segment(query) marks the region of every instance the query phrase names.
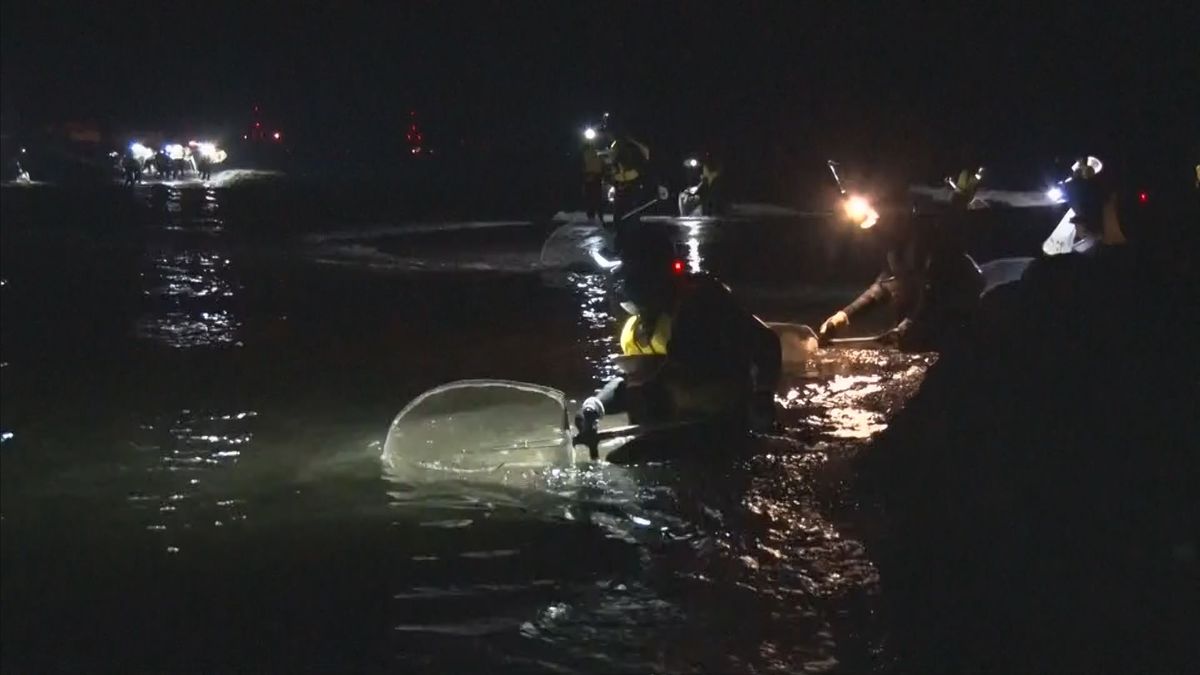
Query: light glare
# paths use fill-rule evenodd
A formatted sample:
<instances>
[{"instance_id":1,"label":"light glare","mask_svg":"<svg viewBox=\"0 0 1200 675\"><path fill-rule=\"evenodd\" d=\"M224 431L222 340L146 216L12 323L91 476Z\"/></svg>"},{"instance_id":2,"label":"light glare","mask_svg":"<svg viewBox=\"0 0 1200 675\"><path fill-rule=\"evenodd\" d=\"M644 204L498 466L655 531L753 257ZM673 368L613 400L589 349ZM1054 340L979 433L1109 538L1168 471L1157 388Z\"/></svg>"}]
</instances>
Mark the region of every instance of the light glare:
<instances>
[{"instance_id":1,"label":"light glare","mask_svg":"<svg viewBox=\"0 0 1200 675\"><path fill-rule=\"evenodd\" d=\"M858 223L859 227L863 229L869 229L878 222L879 215L866 198L859 195L853 195L846 199L844 206L845 212L848 218L854 222Z\"/></svg>"}]
</instances>

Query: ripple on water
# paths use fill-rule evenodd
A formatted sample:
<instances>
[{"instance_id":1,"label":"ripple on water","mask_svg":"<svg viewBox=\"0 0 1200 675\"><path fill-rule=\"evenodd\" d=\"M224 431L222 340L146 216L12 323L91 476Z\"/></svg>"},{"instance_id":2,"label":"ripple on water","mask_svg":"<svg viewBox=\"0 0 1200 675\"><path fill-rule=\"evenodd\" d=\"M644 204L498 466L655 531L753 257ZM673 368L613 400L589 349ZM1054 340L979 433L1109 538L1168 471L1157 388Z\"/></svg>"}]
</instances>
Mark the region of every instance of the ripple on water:
<instances>
[{"instance_id":1,"label":"ripple on water","mask_svg":"<svg viewBox=\"0 0 1200 675\"><path fill-rule=\"evenodd\" d=\"M179 348L237 345L241 322L233 310L232 301L241 289L233 271L232 261L214 238L196 241L195 232L219 237L223 227L223 221L215 215L220 207L216 193L210 189L205 191L197 209L189 209L177 217L169 214L179 212L181 201L180 190L165 187L167 222L162 225L163 236L157 237L146 253L147 267L142 273L143 295L149 309L137 322L136 333L139 337Z\"/></svg>"},{"instance_id":2,"label":"ripple on water","mask_svg":"<svg viewBox=\"0 0 1200 675\"><path fill-rule=\"evenodd\" d=\"M228 305L239 289L231 274L231 260L219 252L186 250L181 252L165 252L152 255L152 269L142 275L147 285L143 292L153 309L138 321L137 336L180 348L227 345L236 344L241 323Z\"/></svg>"},{"instance_id":3,"label":"ripple on water","mask_svg":"<svg viewBox=\"0 0 1200 675\"><path fill-rule=\"evenodd\" d=\"M140 425L136 449L143 456L141 488L127 495L126 504L141 516L145 530L164 534L164 546L179 550L178 541L171 535L182 530L224 526L246 520L246 498L235 491L230 477L245 454L252 452L254 435L251 426L258 413L251 411L235 411L226 413L183 410L173 416L151 420Z\"/></svg>"},{"instance_id":4,"label":"ripple on water","mask_svg":"<svg viewBox=\"0 0 1200 675\"><path fill-rule=\"evenodd\" d=\"M604 382L619 374L615 358L618 346L615 330L618 320L612 313L611 309L613 302L610 286L603 275L594 273L588 274L572 272L567 275L568 282L579 304L579 314L581 325L587 336L585 358L591 366L598 382Z\"/></svg>"}]
</instances>

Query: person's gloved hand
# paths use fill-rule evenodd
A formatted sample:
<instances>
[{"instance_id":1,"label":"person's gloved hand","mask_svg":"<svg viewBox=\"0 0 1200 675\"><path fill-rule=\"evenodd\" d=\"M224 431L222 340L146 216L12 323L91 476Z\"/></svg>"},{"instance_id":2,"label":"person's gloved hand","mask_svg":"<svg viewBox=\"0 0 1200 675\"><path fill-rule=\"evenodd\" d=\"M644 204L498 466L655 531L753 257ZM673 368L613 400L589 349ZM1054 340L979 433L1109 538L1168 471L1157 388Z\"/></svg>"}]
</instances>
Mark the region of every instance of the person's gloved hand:
<instances>
[{"instance_id":1,"label":"person's gloved hand","mask_svg":"<svg viewBox=\"0 0 1200 675\"><path fill-rule=\"evenodd\" d=\"M849 317L845 311L840 310L822 322L819 331L821 335L825 335L828 331L835 330L841 327L849 324Z\"/></svg>"},{"instance_id":2,"label":"person's gloved hand","mask_svg":"<svg viewBox=\"0 0 1200 675\"><path fill-rule=\"evenodd\" d=\"M581 435L596 432L600 418L604 416L604 407L597 397L590 397L584 401L575 417L575 425L577 430Z\"/></svg>"},{"instance_id":3,"label":"person's gloved hand","mask_svg":"<svg viewBox=\"0 0 1200 675\"><path fill-rule=\"evenodd\" d=\"M598 423L604 414L604 407L600 400L595 397L590 397L584 401L575 417L576 434L574 441L588 445L592 459L596 459L598 455L598 444L594 439L598 429Z\"/></svg>"},{"instance_id":4,"label":"person's gloved hand","mask_svg":"<svg viewBox=\"0 0 1200 675\"><path fill-rule=\"evenodd\" d=\"M657 190L658 200L666 200L669 196L669 192L667 187L660 185Z\"/></svg>"}]
</instances>

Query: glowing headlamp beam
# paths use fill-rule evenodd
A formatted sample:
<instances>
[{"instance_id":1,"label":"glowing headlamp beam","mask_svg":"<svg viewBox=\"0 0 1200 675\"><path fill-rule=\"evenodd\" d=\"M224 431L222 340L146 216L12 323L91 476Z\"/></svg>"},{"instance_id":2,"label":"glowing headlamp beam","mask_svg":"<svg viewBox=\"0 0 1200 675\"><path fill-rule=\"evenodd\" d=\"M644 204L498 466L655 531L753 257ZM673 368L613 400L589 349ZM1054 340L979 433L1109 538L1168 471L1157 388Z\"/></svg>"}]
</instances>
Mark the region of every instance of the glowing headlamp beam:
<instances>
[{"instance_id":1,"label":"glowing headlamp beam","mask_svg":"<svg viewBox=\"0 0 1200 675\"><path fill-rule=\"evenodd\" d=\"M879 213L874 209L866 198L858 195L853 195L846 199L844 203L844 209L847 217L852 221L858 224L861 229L868 229L874 226L879 220Z\"/></svg>"}]
</instances>

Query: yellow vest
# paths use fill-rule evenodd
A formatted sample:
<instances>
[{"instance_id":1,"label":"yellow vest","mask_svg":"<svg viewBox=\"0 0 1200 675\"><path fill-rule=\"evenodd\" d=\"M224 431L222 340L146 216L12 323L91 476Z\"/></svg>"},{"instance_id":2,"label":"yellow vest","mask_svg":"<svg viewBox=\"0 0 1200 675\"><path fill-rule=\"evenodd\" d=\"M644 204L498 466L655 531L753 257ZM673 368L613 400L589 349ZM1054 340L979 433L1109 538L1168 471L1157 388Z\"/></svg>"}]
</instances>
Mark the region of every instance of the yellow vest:
<instances>
[{"instance_id":1,"label":"yellow vest","mask_svg":"<svg viewBox=\"0 0 1200 675\"><path fill-rule=\"evenodd\" d=\"M613 180L619 183L627 183L635 181L639 178L640 174L636 169L631 168L627 169L623 168L618 168L613 174Z\"/></svg>"},{"instance_id":2,"label":"yellow vest","mask_svg":"<svg viewBox=\"0 0 1200 675\"><path fill-rule=\"evenodd\" d=\"M976 171L968 169L964 169L959 174L956 183L958 192L968 197L973 197L978 188L981 181Z\"/></svg>"},{"instance_id":3,"label":"yellow vest","mask_svg":"<svg viewBox=\"0 0 1200 675\"><path fill-rule=\"evenodd\" d=\"M658 317L648 344L638 339L638 332L639 315L631 316L626 322L622 330L620 340L622 352L625 356L654 355L666 355L669 342L671 337L672 319L670 315L663 314Z\"/></svg>"},{"instance_id":4,"label":"yellow vest","mask_svg":"<svg viewBox=\"0 0 1200 675\"><path fill-rule=\"evenodd\" d=\"M617 161L612 174L612 178L615 182L624 184L638 180L640 173L636 168L630 167L626 167L621 161L618 153ZM644 144L631 138L624 141L630 144L648 161L650 156L650 149ZM609 149L616 151L618 148L619 141L614 140Z\"/></svg>"}]
</instances>

